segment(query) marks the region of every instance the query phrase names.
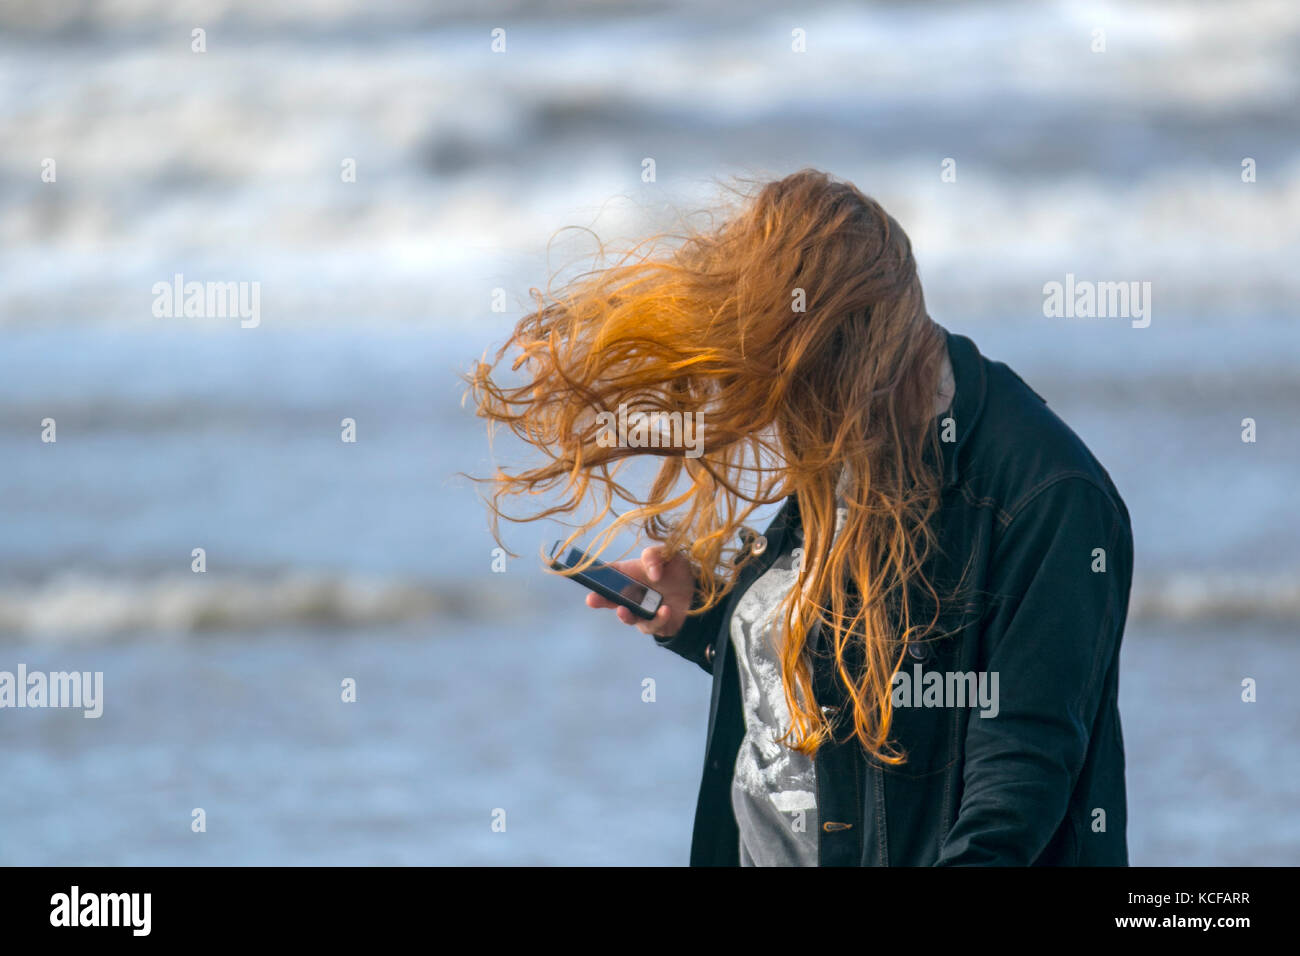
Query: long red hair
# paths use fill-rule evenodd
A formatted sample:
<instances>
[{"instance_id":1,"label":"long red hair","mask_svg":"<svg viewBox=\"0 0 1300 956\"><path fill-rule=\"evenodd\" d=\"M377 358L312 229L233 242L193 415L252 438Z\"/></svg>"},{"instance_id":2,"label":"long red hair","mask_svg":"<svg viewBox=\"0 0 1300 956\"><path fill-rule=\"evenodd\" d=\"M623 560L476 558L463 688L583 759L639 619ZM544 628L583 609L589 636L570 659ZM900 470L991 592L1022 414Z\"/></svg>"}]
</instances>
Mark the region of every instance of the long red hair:
<instances>
[{"instance_id":1,"label":"long red hair","mask_svg":"<svg viewBox=\"0 0 1300 956\"><path fill-rule=\"evenodd\" d=\"M905 759L889 742L892 678L901 662L903 645L936 623L938 597L921 569L935 542L931 523L940 503L940 458L932 416L944 351L943 331L928 317L908 237L880 205L853 186L813 169L747 190L719 227L645 241L608 266L585 274L556 291L531 290L537 303L490 362L480 360L466 377L481 416L506 426L544 455L542 464L514 473L497 470L490 506L495 534L503 498L558 491L558 500L512 521L574 514L594 492L596 515L575 528L570 542L605 524L593 550L599 553L622 527L688 556L695 571L702 613L726 596L750 553L737 547L737 532L754 510L796 496L807 548L798 581L782 609L778 651L791 723L785 741L812 756L832 733L815 699L806 638L819 617L852 710L853 731L867 752L890 764ZM704 425L702 447L627 447L602 438L602 415L622 407L629 412L695 414ZM617 479L621 462L640 455L657 455L660 466L647 492L626 487ZM500 384L493 375L506 357L523 381ZM835 539L837 488L847 506L847 520ZM928 620L917 620L917 593L930 595ZM615 498L631 506L614 516Z\"/></svg>"}]
</instances>

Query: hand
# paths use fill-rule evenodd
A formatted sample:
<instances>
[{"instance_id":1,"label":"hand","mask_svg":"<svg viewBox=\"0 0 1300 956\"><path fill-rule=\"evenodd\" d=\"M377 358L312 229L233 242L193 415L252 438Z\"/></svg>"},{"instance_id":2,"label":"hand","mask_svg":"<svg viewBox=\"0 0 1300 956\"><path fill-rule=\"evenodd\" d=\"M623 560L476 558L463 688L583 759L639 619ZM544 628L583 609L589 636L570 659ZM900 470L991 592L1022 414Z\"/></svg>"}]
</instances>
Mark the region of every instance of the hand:
<instances>
[{"instance_id":1,"label":"hand","mask_svg":"<svg viewBox=\"0 0 1300 956\"><path fill-rule=\"evenodd\" d=\"M662 595L663 600L654 618L649 620L639 618L626 608L593 592L588 593L585 604L592 608L613 608L618 619L626 624L635 626L644 633L663 638L676 634L684 622L694 596L695 582L688 559L680 553L669 557L660 545L645 548L639 560L611 562L611 566L629 577L653 588Z\"/></svg>"}]
</instances>

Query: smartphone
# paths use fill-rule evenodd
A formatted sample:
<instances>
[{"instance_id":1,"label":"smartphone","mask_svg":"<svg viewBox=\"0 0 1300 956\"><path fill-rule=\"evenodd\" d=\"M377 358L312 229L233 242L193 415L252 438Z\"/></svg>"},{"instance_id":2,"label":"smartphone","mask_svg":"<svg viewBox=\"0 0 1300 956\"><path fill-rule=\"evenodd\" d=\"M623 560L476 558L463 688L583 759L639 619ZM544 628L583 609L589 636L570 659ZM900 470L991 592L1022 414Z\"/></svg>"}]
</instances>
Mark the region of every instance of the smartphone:
<instances>
[{"instance_id":1,"label":"smartphone","mask_svg":"<svg viewBox=\"0 0 1300 956\"><path fill-rule=\"evenodd\" d=\"M606 598L627 608L637 617L647 620L653 619L662 601L662 596L656 591L622 573L608 564L597 561L585 570L568 577ZM560 557L564 541L557 541L550 551L550 566L558 571L575 567L585 560L585 553L577 548L571 548L566 556Z\"/></svg>"}]
</instances>

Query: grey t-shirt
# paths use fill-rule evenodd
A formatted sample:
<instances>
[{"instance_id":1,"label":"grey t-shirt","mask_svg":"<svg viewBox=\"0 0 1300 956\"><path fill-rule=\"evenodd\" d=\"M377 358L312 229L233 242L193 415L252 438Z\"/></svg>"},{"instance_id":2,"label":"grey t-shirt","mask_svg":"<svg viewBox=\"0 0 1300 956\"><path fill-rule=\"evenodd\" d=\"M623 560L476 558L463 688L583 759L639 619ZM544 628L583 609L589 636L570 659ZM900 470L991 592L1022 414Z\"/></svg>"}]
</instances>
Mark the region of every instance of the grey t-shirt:
<instances>
[{"instance_id":1,"label":"grey t-shirt","mask_svg":"<svg viewBox=\"0 0 1300 956\"><path fill-rule=\"evenodd\" d=\"M732 806L739 829L739 853L741 866L817 866L819 853L815 766L813 760L778 741L791 722L785 699L779 659L774 644L783 629L775 627L778 613L788 593L796 585L795 550L803 547L802 531L796 527L770 568L751 585L738 601L730 622L730 637L736 653L746 733L737 752L732 785ZM939 416L950 407L956 388L950 361L945 353L934 413ZM837 509L835 535L839 533L847 517L842 500Z\"/></svg>"},{"instance_id":2,"label":"grey t-shirt","mask_svg":"<svg viewBox=\"0 0 1300 956\"><path fill-rule=\"evenodd\" d=\"M785 699L779 660L774 645L782 629L776 626L781 605L796 582L796 550L803 547L802 531L796 527L770 568L747 589L734 608L729 631L736 655L746 732L738 751L733 774L732 803L740 834L740 861L742 866L816 866L818 862L818 830L814 760L783 745L778 739L790 725L790 715ZM837 509L836 534L842 526L847 513L842 505Z\"/></svg>"}]
</instances>

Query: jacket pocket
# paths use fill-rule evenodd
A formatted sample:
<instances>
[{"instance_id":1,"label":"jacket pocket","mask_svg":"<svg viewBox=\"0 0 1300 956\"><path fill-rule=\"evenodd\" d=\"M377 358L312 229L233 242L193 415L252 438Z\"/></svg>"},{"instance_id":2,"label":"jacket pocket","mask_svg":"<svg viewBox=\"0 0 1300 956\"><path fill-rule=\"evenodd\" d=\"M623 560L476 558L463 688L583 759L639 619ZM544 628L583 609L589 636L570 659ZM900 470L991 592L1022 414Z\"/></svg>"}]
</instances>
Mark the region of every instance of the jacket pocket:
<instances>
[{"instance_id":1,"label":"jacket pocket","mask_svg":"<svg viewBox=\"0 0 1300 956\"><path fill-rule=\"evenodd\" d=\"M918 777L941 773L949 768L959 757L958 730L964 723L960 718L967 685L963 680L959 691L958 681L950 671L949 648L934 644L910 646L895 677L892 696L892 717L890 739L906 753L903 764L883 767L886 774L907 777ZM953 698L954 691L962 696L963 702Z\"/></svg>"}]
</instances>

